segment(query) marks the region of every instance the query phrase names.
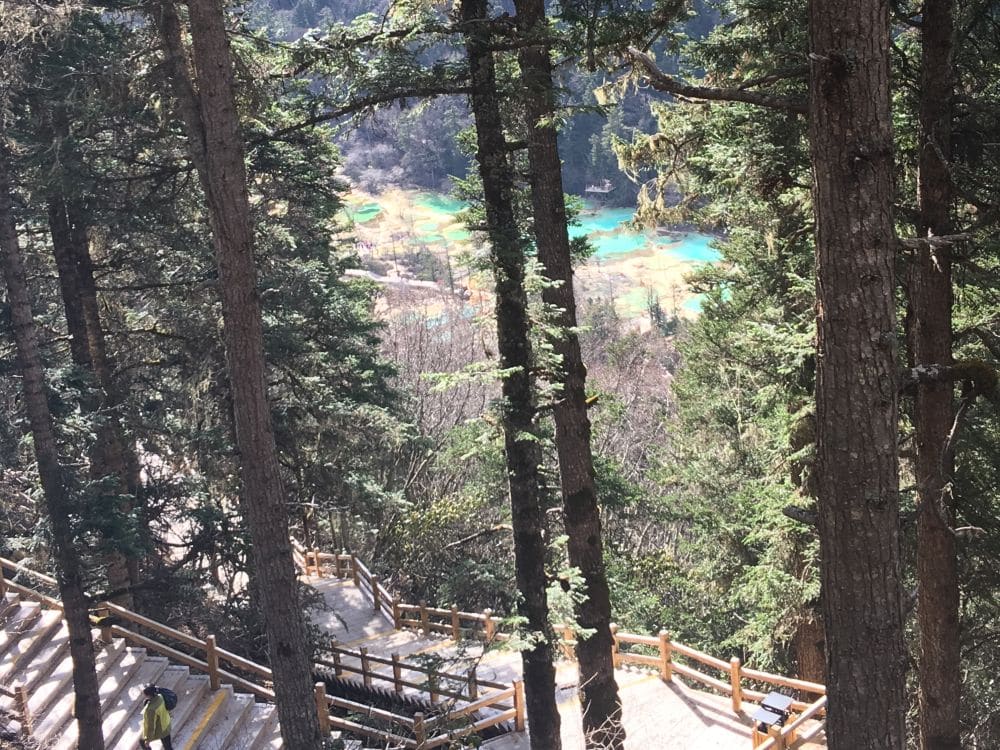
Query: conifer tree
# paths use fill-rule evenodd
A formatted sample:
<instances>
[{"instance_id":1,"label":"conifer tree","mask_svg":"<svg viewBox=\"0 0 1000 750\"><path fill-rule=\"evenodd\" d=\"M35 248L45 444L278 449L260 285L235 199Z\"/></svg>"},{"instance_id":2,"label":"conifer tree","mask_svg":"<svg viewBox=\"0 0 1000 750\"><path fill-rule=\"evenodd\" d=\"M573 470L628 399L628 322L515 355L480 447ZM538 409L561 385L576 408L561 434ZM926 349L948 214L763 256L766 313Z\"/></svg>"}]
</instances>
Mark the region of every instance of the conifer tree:
<instances>
[{"instance_id":1,"label":"conifer tree","mask_svg":"<svg viewBox=\"0 0 1000 750\"><path fill-rule=\"evenodd\" d=\"M9 150L4 140L4 130L0 127L0 253L21 377L25 409L29 420L38 469L46 504L59 590L69 637L75 699L74 712L79 730L79 747L83 750L104 750L101 708L84 577L85 573L71 522L75 513L68 485L68 473L61 460L47 398L46 385L23 258L20 250L13 209ZM0 117L6 118L6 113L0 110Z\"/></svg>"},{"instance_id":2,"label":"conifer tree","mask_svg":"<svg viewBox=\"0 0 1000 750\"><path fill-rule=\"evenodd\" d=\"M260 301L258 296L243 142L237 116L233 72L222 6L210 0L192 0L189 4L193 71L188 71L177 12L171 0L152 6L169 59L173 84L187 132L189 149L205 193L219 273L227 362L247 524L251 538L256 584L260 593L283 741L288 747L317 750L323 745L309 679L311 672L302 608L298 603L297 584L292 559L285 498L275 445L266 382Z\"/></svg>"},{"instance_id":3,"label":"conifer tree","mask_svg":"<svg viewBox=\"0 0 1000 750\"><path fill-rule=\"evenodd\" d=\"M540 750L560 750L560 718L555 701L555 672L553 664L552 630L548 620L545 563L546 553L539 488L539 464L541 459L535 422L537 414L531 372L533 366L525 283L525 244L514 213L514 175L504 134L493 55L488 43L487 0L462 0L462 20L467 26L466 43L472 87L471 104L476 126L477 149L476 157L483 186L487 232L495 281L497 337L503 381L502 419L513 529L517 586L520 594L519 613L525 618L530 641L522 656L531 746Z\"/></svg>"}]
</instances>

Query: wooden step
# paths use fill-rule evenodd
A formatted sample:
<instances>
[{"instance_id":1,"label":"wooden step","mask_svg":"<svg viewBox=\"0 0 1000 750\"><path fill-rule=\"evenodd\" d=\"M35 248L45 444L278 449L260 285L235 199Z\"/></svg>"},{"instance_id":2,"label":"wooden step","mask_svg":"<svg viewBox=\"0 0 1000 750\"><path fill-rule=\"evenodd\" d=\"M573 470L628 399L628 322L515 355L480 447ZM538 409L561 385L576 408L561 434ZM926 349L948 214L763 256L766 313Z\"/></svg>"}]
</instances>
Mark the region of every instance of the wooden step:
<instances>
[{"instance_id":1,"label":"wooden step","mask_svg":"<svg viewBox=\"0 0 1000 750\"><path fill-rule=\"evenodd\" d=\"M8 685L13 684L13 676L31 662L33 658L52 638L62 625L62 613L57 610L45 610L36 622L30 632L26 632L3 657L3 662L0 668L0 684Z\"/></svg>"},{"instance_id":2,"label":"wooden step","mask_svg":"<svg viewBox=\"0 0 1000 750\"><path fill-rule=\"evenodd\" d=\"M277 725L277 710L273 704L261 703L255 703L251 710L248 734L252 739L246 750L263 750L269 735Z\"/></svg>"},{"instance_id":3,"label":"wooden step","mask_svg":"<svg viewBox=\"0 0 1000 750\"><path fill-rule=\"evenodd\" d=\"M236 693L230 697L219 714L217 714L214 723L197 743L192 750L226 750L230 748L246 748L252 743L252 738L248 731L251 710L255 702L251 695Z\"/></svg>"},{"instance_id":4,"label":"wooden step","mask_svg":"<svg viewBox=\"0 0 1000 750\"><path fill-rule=\"evenodd\" d=\"M102 732L107 746L117 736L130 714L138 707L142 705L142 689L148 684L157 680L169 664L167 658L146 656L139 667L124 684L119 686L116 693L105 693L105 685L101 685L102 709ZM74 750L78 736L78 726L75 721L71 721L53 746L53 750Z\"/></svg>"},{"instance_id":5,"label":"wooden step","mask_svg":"<svg viewBox=\"0 0 1000 750\"><path fill-rule=\"evenodd\" d=\"M226 713L226 705L233 696L233 690L229 685L224 685L218 690L209 692L202 700L195 713L176 736L172 735L173 743L175 750L195 750L201 740L205 738L218 719Z\"/></svg>"},{"instance_id":6,"label":"wooden step","mask_svg":"<svg viewBox=\"0 0 1000 750\"><path fill-rule=\"evenodd\" d=\"M30 695L45 677L49 676L53 670L62 660L68 652L69 641L67 630L64 622L61 627L43 648L29 661L20 663L18 668L9 678L9 684L13 686L22 684L27 688ZM6 696L0 696L0 709L8 711L14 707L14 700Z\"/></svg>"},{"instance_id":7,"label":"wooden step","mask_svg":"<svg viewBox=\"0 0 1000 750\"><path fill-rule=\"evenodd\" d=\"M62 649L56 662L29 691L29 708L37 727L39 719L44 714L53 700L60 696L65 696L67 700L72 701L72 691L70 683L72 678L72 662L67 644L66 648ZM103 647L101 651L96 657L98 671L115 663L124 656L125 648L123 641L118 641L112 645Z\"/></svg>"},{"instance_id":8,"label":"wooden step","mask_svg":"<svg viewBox=\"0 0 1000 750\"><path fill-rule=\"evenodd\" d=\"M208 677L203 675L191 675L187 667L172 666L167 668L159 679L158 685L172 689L178 694L178 704L171 713L171 733L173 738L177 738L190 717L196 714L200 704L208 690ZM113 742L106 743L107 750L135 750L141 735L141 705L137 712L132 715L118 738ZM174 748L180 747L174 742Z\"/></svg>"},{"instance_id":9,"label":"wooden step","mask_svg":"<svg viewBox=\"0 0 1000 750\"><path fill-rule=\"evenodd\" d=\"M144 649L127 648L123 656L113 664L106 662L98 667L99 690L102 705L113 700L145 661L146 654ZM41 722L37 724L33 736L40 745L44 746L54 741L65 731L68 724L73 720L72 713L74 703L70 689L70 700L61 701L50 708Z\"/></svg>"},{"instance_id":10,"label":"wooden step","mask_svg":"<svg viewBox=\"0 0 1000 750\"><path fill-rule=\"evenodd\" d=\"M22 637L32 629L34 625L41 616L42 610L39 604L33 602L21 603L17 611L12 612L10 616L4 624L3 629L0 633L0 655L6 657L7 652L15 647L15 644L19 643Z\"/></svg>"}]
</instances>

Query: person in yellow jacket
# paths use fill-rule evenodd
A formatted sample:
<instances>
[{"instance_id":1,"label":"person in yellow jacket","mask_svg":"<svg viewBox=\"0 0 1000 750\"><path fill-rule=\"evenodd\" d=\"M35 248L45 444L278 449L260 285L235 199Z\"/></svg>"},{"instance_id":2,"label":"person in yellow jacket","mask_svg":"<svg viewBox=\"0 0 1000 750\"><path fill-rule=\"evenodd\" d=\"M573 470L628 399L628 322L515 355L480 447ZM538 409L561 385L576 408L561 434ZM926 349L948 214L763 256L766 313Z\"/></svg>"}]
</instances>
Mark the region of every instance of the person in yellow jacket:
<instances>
[{"instance_id":1,"label":"person in yellow jacket","mask_svg":"<svg viewBox=\"0 0 1000 750\"><path fill-rule=\"evenodd\" d=\"M157 690L156 685L147 685L143 691L145 703L142 715L142 731L139 743L142 750L151 750L150 742L159 739L162 743L163 750L173 750L170 734L171 724L171 718L166 706L164 698Z\"/></svg>"}]
</instances>

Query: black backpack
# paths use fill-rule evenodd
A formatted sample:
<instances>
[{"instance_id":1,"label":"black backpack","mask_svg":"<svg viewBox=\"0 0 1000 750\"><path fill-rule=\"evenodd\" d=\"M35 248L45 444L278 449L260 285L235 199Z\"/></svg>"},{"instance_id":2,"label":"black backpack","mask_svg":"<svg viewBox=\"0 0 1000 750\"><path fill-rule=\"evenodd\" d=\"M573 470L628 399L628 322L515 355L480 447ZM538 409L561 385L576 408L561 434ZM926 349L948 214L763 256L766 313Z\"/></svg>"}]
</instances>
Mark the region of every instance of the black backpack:
<instances>
[{"instance_id":1,"label":"black backpack","mask_svg":"<svg viewBox=\"0 0 1000 750\"><path fill-rule=\"evenodd\" d=\"M173 710L176 706L178 702L178 696L173 690L163 687L157 687L158 694L162 696L164 700L165 706L168 712Z\"/></svg>"}]
</instances>

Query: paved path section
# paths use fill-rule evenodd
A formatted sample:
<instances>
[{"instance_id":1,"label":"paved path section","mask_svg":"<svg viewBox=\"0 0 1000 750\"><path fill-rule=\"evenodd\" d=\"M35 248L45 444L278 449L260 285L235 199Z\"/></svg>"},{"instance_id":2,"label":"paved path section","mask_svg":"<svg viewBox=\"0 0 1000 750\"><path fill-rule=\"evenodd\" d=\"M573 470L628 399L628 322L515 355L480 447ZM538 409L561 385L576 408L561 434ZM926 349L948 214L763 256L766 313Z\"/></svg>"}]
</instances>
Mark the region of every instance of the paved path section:
<instances>
[{"instance_id":1,"label":"paved path section","mask_svg":"<svg viewBox=\"0 0 1000 750\"><path fill-rule=\"evenodd\" d=\"M443 672L462 675L474 664L479 680L505 682L521 677L521 654L496 646L484 651L479 642L461 642L411 631L397 631L387 619L374 613L371 603L350 580L311 577L305 580L322 595L322 604L310 612L313 623L331 635L340 646L354 650L364 647L373 655L389 658L395 653L404 659L434 663ZM616 674L622 698L628 750L658 750L663 747L684 750L751 750L750 723L747 713L734 715L728 698L689 687L678 679L666 684L653 672L637 669L618 669ZM583 741L575 662L564 660L557 664L557 700L562 720L563 750L583 750ZM528 750L528 740L524 734L511 734L486 743L490 750ZM795 745L798 750L817 750L826 746L822 741ZM385 666L375 670L391 678L391 667ZM418 675L404 673L403 680L421 681ZM355 660L345 656L343 663L347 666L359 666Z\"/></svg>"}]
</instances>

